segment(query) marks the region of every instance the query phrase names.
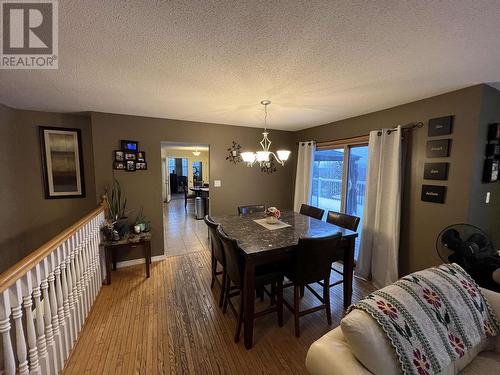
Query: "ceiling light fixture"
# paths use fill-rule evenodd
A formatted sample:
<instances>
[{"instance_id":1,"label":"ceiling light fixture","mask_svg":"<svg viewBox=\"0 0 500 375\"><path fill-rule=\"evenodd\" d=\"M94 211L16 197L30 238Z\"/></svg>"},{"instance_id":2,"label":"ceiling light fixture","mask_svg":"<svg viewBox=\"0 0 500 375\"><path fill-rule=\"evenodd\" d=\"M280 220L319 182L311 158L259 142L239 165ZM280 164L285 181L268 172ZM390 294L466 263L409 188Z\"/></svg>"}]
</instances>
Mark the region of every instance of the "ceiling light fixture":
<instances>
[{"instance_id":1,"label":"ceiling light fixture","mask_svg":"<svg viewBox=\"0 0 500 375\"><path fill-rule=\"evenodd\" d=\"M196 148L195 151L192 152L195 157L196 155L196 157L200 155L200 150L199 152L198 148Z\"/></svg>"},{"instance_id":2,"label":"ceiling light fixture","mask_svg":"<svg viewBox=\"0 0 500 375\"><path fill-rule=\"evenodd\" d=\"M280 165L284 166L285 162L290 156L291 152L287 150L277 150L277 156L274 152L270 151L271 142L268 137L269 133L267 129L268 106L271 104L271 100L262 100L261 103L264 107L265 116L264 119L264 127L263 138L260 144L263 149L255 152L242 152L241 156L244 162L246 162L248 166L253 166L255 162L259 162L260 167L269 167L271 163L271 155Z\"/></svg>"}]
</instances>

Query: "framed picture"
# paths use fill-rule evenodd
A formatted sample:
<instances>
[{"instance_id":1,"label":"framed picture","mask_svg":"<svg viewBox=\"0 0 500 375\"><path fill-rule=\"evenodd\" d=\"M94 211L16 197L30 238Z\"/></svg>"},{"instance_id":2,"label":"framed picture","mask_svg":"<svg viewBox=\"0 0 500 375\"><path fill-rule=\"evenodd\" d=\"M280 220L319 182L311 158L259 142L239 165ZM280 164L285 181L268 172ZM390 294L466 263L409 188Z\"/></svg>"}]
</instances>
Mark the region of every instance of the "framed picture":
<instances>
[{"instance_id":1,"label":"framed picture","mask_svg":"<svg viewBox=\"0 0 500 375\"><path fill-rule=\"evenodd\" d=\"M114 160L118 162L123 162L125 160L124 151L120 150L115 150L114 153Z\"/></svg>"},{"instance_id":2,"label":"framed picture","mask_svg":"<svg viewBox=\"0 0 500 375\"><path fill-rule=\"evenodd\" d=\"M444 203L445 198L446 186L428 185L422 185L421 200L426 202L439 203Z\"/></svg>"},{"instance_id":3,"label":"framed picture","mask_svg":"<svg viewBox=\"0 0 500 375\"><path fill-rule=\"evenodd\" d=\"M137 161L140 162L145 162L146 158L145 156L145 152L143 151L138 151L137 154Z\"/></svg>"},{"instance_id":4,"label":"framed picture","mask_svg":"<svg viewBox=\"0 0 500 375\"><path fill-rule=\"evenodd\" d=\"M136 162L135 165L136 170L147 170L147 163L145 162Z\"/></svg>"},{"instance_id":5,"label":"framed picture","mask_svg":"<svg viewBox=\"0 0 500 375\"><path fill-rule=\"evenodd\" d=\"M121 149L124 151L128 151L137 152L138 150L138 142L136 141L125 140L121 140Z\"/></svg>"},{"instance_id":6,"label":"framed picture","mask_svg":"<svg viewBox=\"0 0 500 375\"><path fill-rule=\"evenodd\" d=\"M435 140L427 141L426 154L427 158L447 157L449 156L451 139L442 139L438 140Z\"/></svg>"},{"instance_id":7,"label":"framed picture","mask_svg":"<svg viewBox=\"0 0 500 375\"><path fill-rule=\"evenodd\" d=\"M113 166L114 169L117 170L124 170L126 169L126 165L124 161L114 161Z\"/></svg>"},{"instance_id":8,"label":"framed picture","mask_svg":"<svg viewBox=\"0 0 500 375\"><path fill-rule=\"evenodd\" d=\"M129 160L135 161L136 159L136 153L132 152L124 152L124 157L125 161L131 161Z\"/></svg>"},{"instance_id":9,"label":"framed picture","mask_svg":"<svg viewBox=\"0 0 500 375\"><path fill-rule=\"evenodd\" d=\"M425 163L424 166L424 179L435 180L447 180L448 172L448 164L450 163Z\"/></svg>"},{"instance_id":10,"label":"framed picture","mask_svg":"<svg viewBox=\"0 0 500 375\"><path fill-rule=\"evenodd\" d=\"M136 169L136 162L132 160L128 160L130 161L126 161L126 170L129 171L135 171Z\"/></svg>"},{"instance_id":11,"label":"framed picture","mask_svg":"<svg viewBox=\"0 0 500 375\"><path fill-rule=\"evenodd\" d=\"M437 136L448 135L452 133L453 116L446 116L444 117L430 119L428 125L428 136L431 137Z\"/></svg>"},{"instance_id":12,"label":"framed picture","mask_svg":"<svg viewBox=\"0 0 500 375\"><path fill-rule=\"evenodd\" d=\"M39 133L41 145L43 174L45 193L45 199L70 198L80 198L85 197L85 191L82 148L81 141L81 133L80 129L61 128L51 127L39 127Z\"/></svg>"}]
</instances>

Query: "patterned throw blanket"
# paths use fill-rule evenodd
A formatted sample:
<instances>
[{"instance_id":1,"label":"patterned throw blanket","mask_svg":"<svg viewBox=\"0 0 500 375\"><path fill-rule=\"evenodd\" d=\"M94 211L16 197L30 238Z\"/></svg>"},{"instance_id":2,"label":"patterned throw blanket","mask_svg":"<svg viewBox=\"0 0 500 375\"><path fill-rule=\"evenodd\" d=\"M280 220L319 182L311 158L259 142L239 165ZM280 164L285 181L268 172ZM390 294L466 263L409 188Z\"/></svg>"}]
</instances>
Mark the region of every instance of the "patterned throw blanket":
<instances>
[{"instance_id":1,"label":"patterned throw blanket","mask_svg":"<svg viewBox=\"0 0 500 375\"><path fill-rule=\"evenodd\" d=\"M496 336L500 331L500 327L493 312L474 281L461 267L455 264L447 264L411 274L384 288L372 293L356 304L350 307L348 312L354 308L363 310L372 316L386 333L397 354L403 374L414 374L423 375L438 374L452 362L462 358L468 350L478 344L487 337Z\"/></svg>"}]
</instances>

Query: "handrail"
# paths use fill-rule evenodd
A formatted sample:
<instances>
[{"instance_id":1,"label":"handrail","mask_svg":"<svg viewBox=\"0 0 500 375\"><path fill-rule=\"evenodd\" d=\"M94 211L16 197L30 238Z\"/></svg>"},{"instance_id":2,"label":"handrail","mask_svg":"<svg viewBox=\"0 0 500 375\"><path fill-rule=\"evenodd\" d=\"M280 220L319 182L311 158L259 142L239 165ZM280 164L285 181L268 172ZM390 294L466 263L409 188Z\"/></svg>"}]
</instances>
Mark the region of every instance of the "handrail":
<instances>
[{"instance_id":1,"label":"handrail","mask_svg":"<svg viewBox=\"0 0 500 375\"><path fill-rule=\"evenodd\" d=\"M0 275L0 293L12 286L19 278L23 277L26 273L32 269L46 257L56 248L80 229L84 225L105 210L105 202L101 202L99 206L83 217L71 226L64 230L60 233L18 262L2 273Z\"/></svg>"}]
</instances>

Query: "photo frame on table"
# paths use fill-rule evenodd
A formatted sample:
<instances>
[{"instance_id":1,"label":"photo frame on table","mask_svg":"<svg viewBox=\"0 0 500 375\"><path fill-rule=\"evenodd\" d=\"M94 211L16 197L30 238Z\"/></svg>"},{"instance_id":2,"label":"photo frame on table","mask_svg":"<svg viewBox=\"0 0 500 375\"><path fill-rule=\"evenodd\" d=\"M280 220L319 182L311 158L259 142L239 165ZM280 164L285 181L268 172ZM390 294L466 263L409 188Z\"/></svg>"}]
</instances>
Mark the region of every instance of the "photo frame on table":
<instances>
[{"instance_id":1,"label":"photo frame on table","mask_svg":"<svg viewBox=\"0 0 500 375\"><path fill-rule=\"evenodd\" d=\"M126 160L126 171L135 171L136 169L136 162L132 160L128 160L127 162Z\"/></svg>"},{"instance_id":2,"label":"photo frame on table","mask_svg":"<svg viewBox=\"0 0 500 375\"><path fill-rule=\"evenodd\" d=\"M44 185L45 199L77 198L81 198L85 197L85 188L83 159L81 133L81 129L51 127L39 126L39 134L41 147L42 169Z\"/></svg>"},{"instance_id":3,"label":"photo frame on table","mask_svg":"<svg viewBox=\"0 0 500 375\"><path fill-rule=\"evenodd\" d=\"M441 139L437 140L431 140L427 141L426 152L426 157L430 158L447 157L450 155L450 151L451 139Z\"/></svg>"},{"instance_id":4,"label":"photo frame on table","mask_svg":"<svg viewBox=\"0 0 500 375\"><path fill-rule=\"evenodd\" d=\"M146 160L146 156L144 151L138 151L136 155L137 155L137 159L136 157L137 162L142 162L143 164Z\"/></svg>"}]
</instances>

